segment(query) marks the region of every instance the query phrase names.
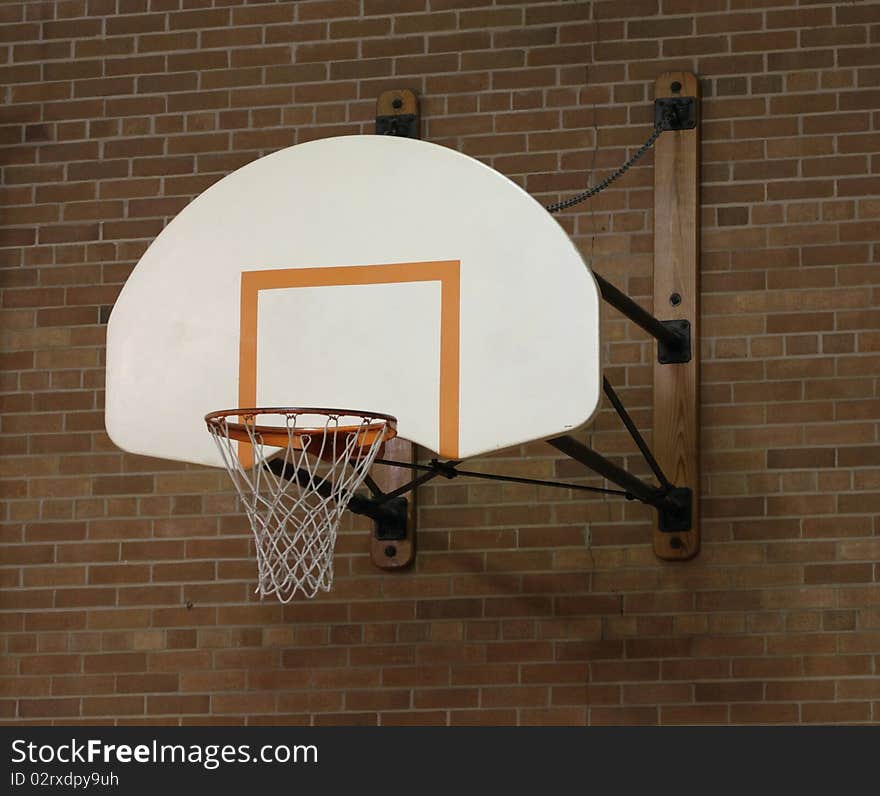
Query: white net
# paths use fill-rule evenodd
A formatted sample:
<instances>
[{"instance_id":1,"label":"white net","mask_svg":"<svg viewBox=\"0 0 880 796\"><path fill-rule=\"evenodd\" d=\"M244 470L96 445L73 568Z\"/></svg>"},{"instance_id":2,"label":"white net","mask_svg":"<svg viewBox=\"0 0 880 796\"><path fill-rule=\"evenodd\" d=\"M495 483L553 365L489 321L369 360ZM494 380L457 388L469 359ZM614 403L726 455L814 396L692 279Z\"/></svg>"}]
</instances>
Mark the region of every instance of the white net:
<instances>
[{"instance_id":1,"label":"white net","mask_svg":"<svg viewBox=\"0 0 880 796\"><path fill-rule=\"evenodd\" d=\"M312 599L320 590L329 591L333 580L333 557L339 522L352 496L362 483L385 441L395 435L393 417L338 410L273 409L265 410L233 410L211 414L205 419L247 514L256 542L259 578L257 592L263 597L274 594L284 604L299 594ZM239 449L252 450L253 466L246 453L243 457Z\"/></svg>"}]
</instances>

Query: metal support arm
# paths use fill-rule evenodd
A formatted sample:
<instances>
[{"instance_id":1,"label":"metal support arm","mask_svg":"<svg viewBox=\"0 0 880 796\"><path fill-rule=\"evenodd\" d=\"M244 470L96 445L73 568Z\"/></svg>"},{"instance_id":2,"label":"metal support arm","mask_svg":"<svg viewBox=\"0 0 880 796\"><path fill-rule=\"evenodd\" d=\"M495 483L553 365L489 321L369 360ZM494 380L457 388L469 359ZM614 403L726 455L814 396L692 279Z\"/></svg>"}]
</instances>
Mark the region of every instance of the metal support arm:
<instances>
[{"instance_id":1,"label":"metal support arm","mask_svg":"<svg viewBox=\"0 0 880 796\"><path fill-rule=\"evenodd\" d=\"M603 299L616 309L651 335L658 341L658 358L661 363L668 364L687 362L691 357L690 325L685 321L660 321L645 310L636 302L597 273L593 272Z\"/></svg>"},{"instance_id":2,"label":"metal support arm","mask_svg":"<svg viewBox=\"0 0 880 796\"><path fill-rule=\"evenodd\" d=\"M672 486L657 462L652 452L607 378L603 377L603 391L611 403L635 443L657 479L661 487L671 490Z\"/></svg>"},{"instance_id":3,"label":"metal support arm","mask_svg":"<svg viewBox=\"0 0 880 796\"><path fill-rule=\"evenodd\" d=\"M660 528L665 532L676 532L690 529L692 518L692 494L690 488L679 488L669 485L662 487L655 487L619 467L603 456L570 436L564 436L548 440L549 444L605 478L623 488L636 499L657 509Z\"/></svg>"},{"instance_id":4,"label":"metal support arm","mask_svg":"<svg viewBox=\"0 0 880 796\"><path fill-rule=\"evenodd\" d=\"M600 454L570 436L563 436L547 440L550 445L571 458L583 464L609 481L619 486L636 499L644 503L657 507L667 506L667 490L653 486L624 470Z\"/></svg>"}]
</instances>

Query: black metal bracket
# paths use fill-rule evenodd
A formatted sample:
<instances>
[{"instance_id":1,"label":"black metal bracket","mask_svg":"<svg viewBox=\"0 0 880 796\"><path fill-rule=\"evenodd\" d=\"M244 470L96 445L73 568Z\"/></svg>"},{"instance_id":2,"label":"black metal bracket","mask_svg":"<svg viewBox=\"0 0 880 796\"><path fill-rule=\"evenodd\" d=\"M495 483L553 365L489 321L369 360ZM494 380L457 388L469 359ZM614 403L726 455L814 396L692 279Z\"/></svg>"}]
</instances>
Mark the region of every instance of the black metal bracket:
<instances>
[{"instance_id":1,"label":"black metal bracket","mask_svg":"<svg viewBox=\"0 0 880 796\"><path fill-rule=\"evenodd\" d=\"M381 518L376 520L374 532L377 539L399 541L405 539L407 534L408 500L404 497L397 497L385 503L386 511Z\"/></svg>"},{"instance_id":2,"label":"black metal bracket","mask_svg":"<svg viewBox=\"0 0 880 796\"><path fill-rule=\"evenodd\" d=\"M377 539L385 541L399 541L405 539L407 535L408 500L404 497L397 497L386 500L357 496L353 496L348 507L353 513L370 517L374 523L374 534Z\"/></svg>"},{"instance_id":3,"label":"black metal bracket","mask_svg":"<svg viewBox=\"0 0 880 796\"><path fill-rule=\"evenodd\" d=\"M691 335L691 326L689 321L685 319L659 321L663 326L677 333L679 340L670 345L667 341L658 340L657 349L657 359L660 364L680 364L689 362L692 356Z\"/></svg>"},{"instance_id":4,"label":"black metal bracket","mask_svg":"<svg viewBox=\"0 0 880 796\"><path fill-rule=\"evenodd\" d=\"M408 500L401 496L390 497L382 492L379 496L368 497L356 494L351 496L347 508L355 514L369 517L373 522L373 535L376 540L389 543L384 548L384 555L389 559L393 559L398 553L398 543L406 540L408 535L408 521L409 507Z\"/></svg>"},{"instance_id":5,"label":"black metal bracket","mask_svg":"<svg viewBox=\"0 0 880 796\"><path fill-rule=\"evenodd\" d=\"M661 532L680 532L692 530L692 505L693 501L692 490L687 487L678 487L670 490L667 495L670 503L662 508L658 508L659 521L658 525Z\"/></svg>"},{"instance_id":6,"label":"black metal bracket","mask_svg":"<svg viewBox=\"0 0 880 796\"><path fill-rule=\"evenodd\" d=\"M697 127L697 105L695 97L667 97L654 100L654 125L660 125L663 131L672 131L690 129Z\"/></svg>"},{"instance_id":7,"label":"black metal bracket","mask_svg":"<svg viewBox=\"0 0 880 796\"><path fill-rule=\"evenodd\" d=\"M597 273L593 271L602 298L634 323L654 337L657 341L657 352L658 362L662 364L688 363L692 357L691 328L689 320L674 320L660 321L645 310L636 302Z\"/></svg>"},{"instance_id":8,"label":"black metal bracket","mask_svg":"<svg viewBox=\"0 0 880 796\"><path fill-rule=\"evenodd\" d=\"M419 131L418 116L414 114L401 114L399 115L385 115L376 117L375 128L376 134L419 139Z\"/></svg>"}]
</instances>

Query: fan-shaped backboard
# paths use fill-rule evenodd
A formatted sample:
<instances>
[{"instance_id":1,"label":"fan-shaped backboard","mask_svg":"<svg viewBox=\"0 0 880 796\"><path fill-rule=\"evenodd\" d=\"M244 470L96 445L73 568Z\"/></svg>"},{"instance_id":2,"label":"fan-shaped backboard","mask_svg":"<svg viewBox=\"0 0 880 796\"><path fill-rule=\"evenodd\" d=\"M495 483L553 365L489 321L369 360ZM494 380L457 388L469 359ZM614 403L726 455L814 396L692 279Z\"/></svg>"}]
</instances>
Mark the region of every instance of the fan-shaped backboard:
<instances>
[{"instance_id":1,"label":"fan-shaped backboard","mask_svg":"<svg viewBox=\"0 0 880 796\"><path fill-rule=\"evenodd\" d=\"M215 466L222 465L202 418L210 411L238 407L309 406L372 410L397 416L399 435L447 458L461 459L569 432L589 422L597 407L601 386L598 293L594 279L564 230L537 202L507 178L468 156L427 142L381 136L350 136L309 142L274 153L237 170L201 194L166 227L142 257L119 296L108 326L106 425L113 442L129 452Z\"/></svg>"}]
</instances>

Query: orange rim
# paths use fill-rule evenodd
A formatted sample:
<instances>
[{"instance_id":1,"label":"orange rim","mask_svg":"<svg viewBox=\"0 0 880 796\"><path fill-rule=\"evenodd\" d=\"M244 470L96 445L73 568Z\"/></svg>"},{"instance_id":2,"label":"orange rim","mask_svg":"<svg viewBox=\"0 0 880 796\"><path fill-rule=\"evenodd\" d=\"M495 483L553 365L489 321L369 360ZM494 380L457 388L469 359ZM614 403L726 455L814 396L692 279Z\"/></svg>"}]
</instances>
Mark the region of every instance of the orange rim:
<instances>
[{"instance_id":1,"label":"orange rim","mask_svg":"<svg viewBox=\"0 0 880 796\"><path fill-rule=\"evenodd\" d=\"M258 435L263 443L277 447L285 447L290 444L297 449L303 449L302 438L325 435L331 438L340 435L358 433L357 445L361 448L371 447L377 436L383 436L386 441L397 436L395 417L383 413L321 408L272 407L268 408L240 408L216 411L205 415L205 421L209 429L240 442L252 444L252 435ZM297 427L267 425L248 422L247 417L252 419L263 414L275 414L287 417L297 417L301 415L322 415L328 417L361 417L370 422L364 424L352 425ZM244 418L244 422L231 422L230 417Z\"/></svg>"}]
</instances>

